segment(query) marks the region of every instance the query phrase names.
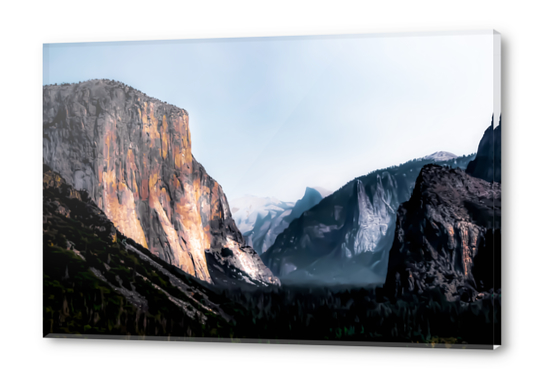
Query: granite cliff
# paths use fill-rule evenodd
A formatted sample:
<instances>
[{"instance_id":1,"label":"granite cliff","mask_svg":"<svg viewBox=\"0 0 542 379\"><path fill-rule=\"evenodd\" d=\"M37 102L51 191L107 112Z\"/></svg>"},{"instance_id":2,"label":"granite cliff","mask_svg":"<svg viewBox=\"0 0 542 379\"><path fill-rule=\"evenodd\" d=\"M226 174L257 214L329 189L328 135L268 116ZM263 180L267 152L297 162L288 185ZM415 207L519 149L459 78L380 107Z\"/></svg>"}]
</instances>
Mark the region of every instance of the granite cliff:
<instances>
[{"instance_id":1,"label":"granite cliff","mask_svg":"<svg viewBox=\"0 0 542 379\"><path fill-rule=\"evenodd\" d=\"M427 164L421 171L411 198L399 207L394 242L389 254L389 264L385 287L391 296L400 296L406 293L420 293L437 288L449 301L458 300L470 301L486 296L488 292L500 290L500 231L501 191L499 183L491 183L468 175L463 170Z\"/></svg>"},{"instance_id":2,"label":"granite cliff","mask_svg":"<svg viewBox=\"0 0 542 379\"><path fill-rule=\"evenodd\" d=\"M184 110L150 97L124 84L108 80L93 80L77 84L45 86L43 90L43 161L77 190L86 191L90 197L112 222L119 231L167 262L198 278L208 282L213 281L208 268L206 254L243 272L254 281L264 283L279 283L251 247L247 246L232 217L226 197L220 185L210 177L192 155L188 113Z\"/></svg>"}]
</instances>

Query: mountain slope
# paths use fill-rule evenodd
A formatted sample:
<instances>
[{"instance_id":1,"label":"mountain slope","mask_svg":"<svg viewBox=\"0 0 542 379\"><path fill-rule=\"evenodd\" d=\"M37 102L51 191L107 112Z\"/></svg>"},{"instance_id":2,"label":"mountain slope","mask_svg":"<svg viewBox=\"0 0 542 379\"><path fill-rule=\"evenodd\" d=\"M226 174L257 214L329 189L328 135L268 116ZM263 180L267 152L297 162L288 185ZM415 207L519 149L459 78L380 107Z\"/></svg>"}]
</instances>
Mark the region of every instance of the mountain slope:
<instances>
[{"instance_id":1,"label":"mountain slope","mask_svg":"<svg viewBox=\"0 0 542 379\"><path fill-rule=\"evenodd\" d=\"M409 199L419 172L424 165L436 161L422 158L397 166L379 170L353 180L293 221L283 233L278 236L274 245L261 257L265 264L283 281L298 283L316 283L362 285L383 285L386 276L388 253L393 241L395 222L395 213L401 203ZM474 156L466 156L438 163L464 168Z\"/></svg>"},{"instance_id":2,"label":"mountain slope","mask_svg":"<svg viewBox=\"0 0 542 379\"><path fill-rule=\"evenodd\" d=\"M197 280L151 254L148 250L122 234L88 196L86 192L77 191L63 180L61 176L44 166L43 187L44 210L43 214L44 310L44 335L60 333L149 336L176 336L181 337L230 335L234 311L220 304L225 303L223 298Z\"/></svg>"},{"instance_id":3,"label":"mountain slope","mask_svg":"<svg viewBox=\"0 0 542 379\"><path fill-rule=\"evenodd\" d=\"M499 183L492 183L470 176L461 170L431 165L427 165L421 171L411 198L399 207L397 214L397 224L393 246L390 252L388 272L385 287L392 293L397 296L406 292L419 293L435 288L439 289L449 301L458 300L472 301L487 291L500 289L500 283L494 271L494 264L500 264L500 247L495 245L494 241L500 241L500 228L501 194Z\"/></svg>"},{"instance_id":4,"label":"mountain slope","mask_svg":"<svg viewBox=\"0 0 542 379\"><path fill-rule=\"evenodd\" d=\"M232 218L226 198L219 184L212 179L192 155L188 113L184 110L157 100L121 83L107 80L95 80L77 84L43 87L43 161L78 190L85 190L121 233L132 239L165 261L200 279L211 282L205 251L220 259L225 248L236 257L230 262L257 281L277 284L276 278L261 263L260 259L244 241Z\"/></svg>"}]
</instances>

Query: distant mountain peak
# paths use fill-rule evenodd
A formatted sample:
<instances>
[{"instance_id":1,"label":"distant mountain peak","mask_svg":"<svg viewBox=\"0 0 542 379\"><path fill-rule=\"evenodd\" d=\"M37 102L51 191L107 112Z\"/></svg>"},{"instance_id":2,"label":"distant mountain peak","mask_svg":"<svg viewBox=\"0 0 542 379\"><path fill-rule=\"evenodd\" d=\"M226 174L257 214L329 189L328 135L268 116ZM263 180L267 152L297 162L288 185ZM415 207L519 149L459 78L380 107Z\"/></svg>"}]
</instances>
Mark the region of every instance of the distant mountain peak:
<instances>
[{"instance_id":1,"label":"distant mountain peak","mask_svg":"<svg viewBox=\"0 0 542 379\"><path fill-rule=\"evenodd\" d=\"M251 246L260 254L264 253L275 241L276 237L295 219L299 217L305 212L320 202L324 197L328 196L332 192L320 187L306 187L303 197L295 202L284 202L272 197L266 197L266 198L248 195L241 198L233 199L230 203L233 217L238 228L243 234L247 244Z\"/></svg>"},{"instance_id":2,"label":"distant mountain peak","mask_svg":"<svg viewBox=\"0 0 542 379\"><path fill-rule=\"evenodd\" d=\"M299 200L297 202L301 201L301 200L316 196L317 197L323 197L320 191L319 192L316 188L310 187L306 187L303 197Z\"/></svg>"},{"instance_id":3,"label":"distant mountain peak","mask_svg":"<svg viewBox=\"0 0 542 379\"><path fill-rule=\"evenodd\" d=\"M328 196L334 192L329 190L328 190L322 187L307 187L308 190L310 188L315 190L320 193L323 199L324 198Z\"/></svg>"},{"instance_id":4,"label":"distant mountain peak","mask_svg":"<svg viewBox=\"0 0 542 379\"><path fill-rule=\"evenodd\" d=\"M446 161L452 159L459 157L458 156L452 153L444 151L438 151L434 153L423 157L423 159L431 159L437 161Z\"/></svg>"}]
</instances>

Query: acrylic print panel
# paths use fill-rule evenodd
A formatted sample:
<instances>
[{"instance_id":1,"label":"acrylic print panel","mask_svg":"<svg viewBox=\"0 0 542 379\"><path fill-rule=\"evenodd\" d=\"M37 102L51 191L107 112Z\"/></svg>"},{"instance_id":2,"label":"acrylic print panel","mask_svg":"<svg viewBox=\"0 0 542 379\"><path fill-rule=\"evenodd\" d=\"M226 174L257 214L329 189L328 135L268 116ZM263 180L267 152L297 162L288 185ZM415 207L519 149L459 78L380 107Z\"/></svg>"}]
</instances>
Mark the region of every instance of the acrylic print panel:
<instances>
[{"instance_id":1,"label":"acrylic print panel","mask_svg":"<svg viewBox=\"0 0 542 379\"><path fill-rule=\"evenodd\" d=\"M500 344L501 312L500 249L501 152L500 145L500 34L488 32L215 39L55 44L44 45L43 98L43 171L44 337L109 338L469 348L492 348Z\"/></svg>"}]
</instances>

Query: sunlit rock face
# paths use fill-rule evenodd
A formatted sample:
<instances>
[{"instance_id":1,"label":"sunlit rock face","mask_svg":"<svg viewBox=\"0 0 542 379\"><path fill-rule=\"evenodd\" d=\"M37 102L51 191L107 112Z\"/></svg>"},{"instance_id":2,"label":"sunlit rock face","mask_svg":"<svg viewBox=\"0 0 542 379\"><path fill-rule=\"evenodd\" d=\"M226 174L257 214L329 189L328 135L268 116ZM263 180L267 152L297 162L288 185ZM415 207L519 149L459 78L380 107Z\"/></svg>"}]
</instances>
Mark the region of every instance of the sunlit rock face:
<instances>
[{"instance_id":1,"label":"sunlit rock face","mask_svg":"<svg viewBox=\"0 0 542 379\"><path fill-rule=\"evenodd\" d=\"M157 100L121 83L107 80L95 80L77 84L43 87L43 148L44 162L78 190L85 190L120 231L166 261L177 266L186 272L208 282L212 281L207 265L205 251L220 251L226 246L245 260L260 259L255 255L245 259L243 249L244 241L231 216L228 203L220 185L211 178L192 155L188 113L184 110ZM253 270L252 275L272 278L271 272L257 273Z\"/></svg>"},{"instance_id":2,"label":"sunlit rock face","mask_svg":"<svg viewBox=\"0 0 542 379\"><path fill-rule=\"evenodd\" d=\"M397 223L394 242L390 251L388 272L385 286L392 295L399 296L406 292L421 293L437 287L450 301L459 299L467 301L483 296L482 292L500 288L494 270L495 264L500 262L500 232L501 192L499 183L492 183L470 176L462 170L427 164L421 171L414 190L411 199L401 205L397 213Z\"/></svg>"}]
</instances>

